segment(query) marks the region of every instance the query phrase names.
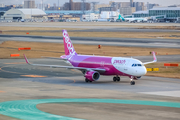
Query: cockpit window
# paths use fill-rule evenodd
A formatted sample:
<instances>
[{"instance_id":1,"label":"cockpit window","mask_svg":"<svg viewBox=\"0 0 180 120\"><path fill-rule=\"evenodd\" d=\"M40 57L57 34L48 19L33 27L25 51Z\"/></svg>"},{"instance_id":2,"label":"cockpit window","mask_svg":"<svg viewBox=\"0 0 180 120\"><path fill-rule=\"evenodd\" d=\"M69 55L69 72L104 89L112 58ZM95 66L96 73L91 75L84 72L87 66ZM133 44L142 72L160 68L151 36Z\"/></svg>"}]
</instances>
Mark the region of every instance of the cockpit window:
<instances>
[{"instance_id":1,"label":"cockpit window","mask_svg":"<svg viewBox=\"0 0 180 120\"><path fill-rule=\"evenodd\" d=\"M143 66L140 64L138 64L138 66Z\"/></svg>"},{"instance_id":2,"label":"cockpit window","mask_svg":"<svg viewBox=\"0 0 180 120\"><path fill-rule=\"evenodd\" d=\"M132 67L141 66L143 65L141 64L133 64Z\"/></svg>"}]
</instances>

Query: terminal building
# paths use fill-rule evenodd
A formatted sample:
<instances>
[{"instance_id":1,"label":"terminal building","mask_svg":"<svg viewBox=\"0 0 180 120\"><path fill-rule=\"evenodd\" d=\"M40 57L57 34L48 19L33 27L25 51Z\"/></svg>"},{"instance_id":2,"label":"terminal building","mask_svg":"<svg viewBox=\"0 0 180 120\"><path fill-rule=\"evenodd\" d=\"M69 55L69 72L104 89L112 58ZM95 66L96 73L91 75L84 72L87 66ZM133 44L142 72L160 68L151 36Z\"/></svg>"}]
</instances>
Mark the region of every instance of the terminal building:
<instances>
[{"instance_id":1,"label":"terminal building","mask_svg":"<svg viewBox=\"0 0 180 120\"><path fill-rule=\"evenodd\" d=\"M151 19L156 20L166 20L172 22L176 21L179 17L180 19L180 7L157 7L153 8L147 11L142 11L134 12L133 15L135 17L151 17Z\"/></svg>"}]
</instances>

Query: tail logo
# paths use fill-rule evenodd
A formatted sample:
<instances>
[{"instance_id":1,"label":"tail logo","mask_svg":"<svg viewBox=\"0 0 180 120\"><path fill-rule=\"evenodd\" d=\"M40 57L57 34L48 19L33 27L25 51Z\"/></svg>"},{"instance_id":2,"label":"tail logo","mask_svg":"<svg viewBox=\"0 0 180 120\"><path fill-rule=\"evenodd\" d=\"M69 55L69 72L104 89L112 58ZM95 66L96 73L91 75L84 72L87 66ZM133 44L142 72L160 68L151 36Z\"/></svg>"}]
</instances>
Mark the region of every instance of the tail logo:
<instances>
[{"instance_id":1,"label":"tail logo","mask_svg":"<svg viewBox=\"0 0 180 120\"><path fill-rule=\"evenodd\" d=\"M68 51L69 49L69 54L73 54L74 50L71 42L68 35L67 31L64 31L63 34L63 36L67 45Z\"/></svg>"}]
</instances>

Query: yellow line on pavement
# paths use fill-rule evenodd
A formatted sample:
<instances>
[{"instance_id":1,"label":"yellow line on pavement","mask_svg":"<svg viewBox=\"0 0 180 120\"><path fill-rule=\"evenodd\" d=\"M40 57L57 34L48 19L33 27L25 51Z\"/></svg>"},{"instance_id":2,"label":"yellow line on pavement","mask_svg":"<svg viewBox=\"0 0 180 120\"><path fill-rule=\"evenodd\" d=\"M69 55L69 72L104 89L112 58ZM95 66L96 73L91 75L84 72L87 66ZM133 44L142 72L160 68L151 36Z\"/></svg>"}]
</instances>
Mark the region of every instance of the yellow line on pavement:
<instances>
[{"instance_id":1,"label":"yellow line on pavement","mask_svg":"<svg viewBox=\"0 0 180 120\"><path fill-rule=\"evenodd\" d=\"M33 78L38 77L48 77L46 76L34 75L22 75L20 76L29 77L35 77Z\"/></svg>"}]
</instances>

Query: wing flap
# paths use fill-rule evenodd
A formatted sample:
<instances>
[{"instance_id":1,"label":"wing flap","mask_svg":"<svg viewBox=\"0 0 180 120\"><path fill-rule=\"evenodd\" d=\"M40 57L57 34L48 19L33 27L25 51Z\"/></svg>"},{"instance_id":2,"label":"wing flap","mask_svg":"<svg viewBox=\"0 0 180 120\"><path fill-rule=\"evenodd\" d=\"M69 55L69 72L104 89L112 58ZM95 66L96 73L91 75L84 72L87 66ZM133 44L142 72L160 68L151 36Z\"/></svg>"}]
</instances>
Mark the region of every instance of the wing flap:
<instances>
[{"instance_id":1,"label":"wing flap","mask_svg":"<svg viewBox=\"0 0 180 120\"><path fill-rule=\"evenodd\" d=\"M52 57L48 57L40 56L43 58L52 59L65 60L66 62L67 59L66 58L62 58Z\"/></svg>"}]
</instances>

